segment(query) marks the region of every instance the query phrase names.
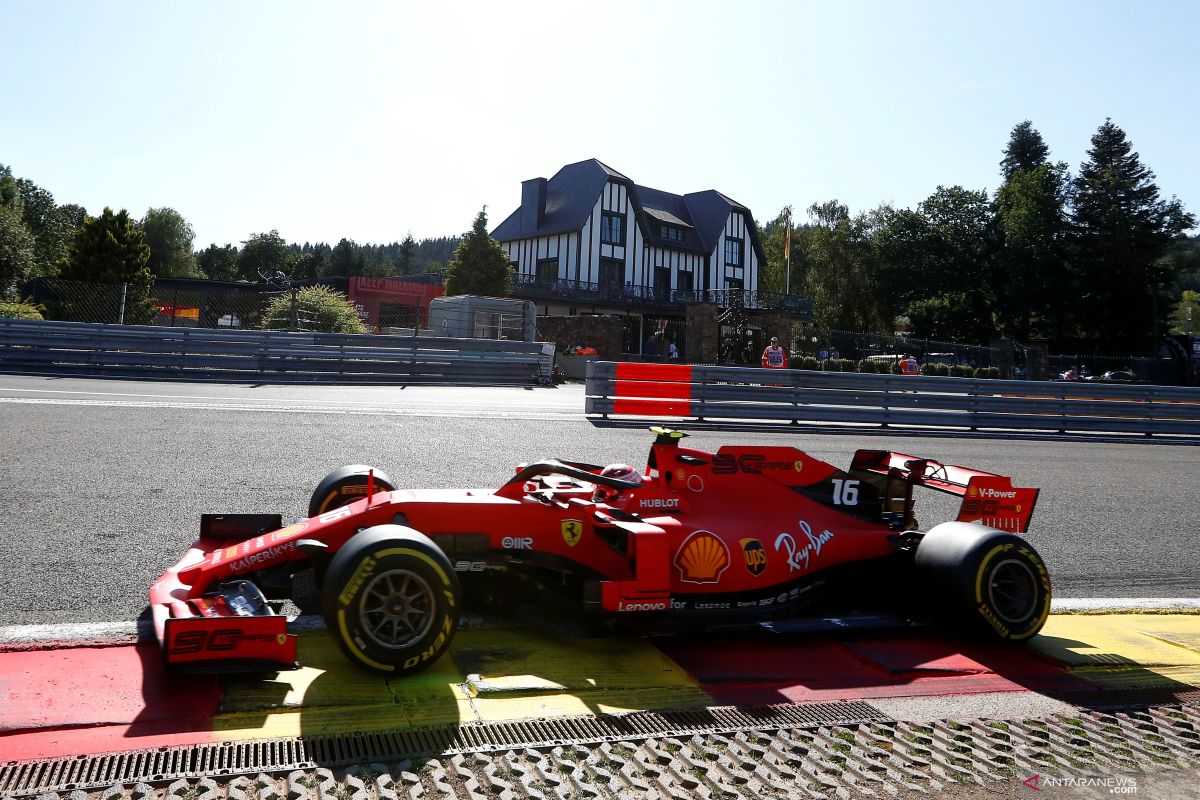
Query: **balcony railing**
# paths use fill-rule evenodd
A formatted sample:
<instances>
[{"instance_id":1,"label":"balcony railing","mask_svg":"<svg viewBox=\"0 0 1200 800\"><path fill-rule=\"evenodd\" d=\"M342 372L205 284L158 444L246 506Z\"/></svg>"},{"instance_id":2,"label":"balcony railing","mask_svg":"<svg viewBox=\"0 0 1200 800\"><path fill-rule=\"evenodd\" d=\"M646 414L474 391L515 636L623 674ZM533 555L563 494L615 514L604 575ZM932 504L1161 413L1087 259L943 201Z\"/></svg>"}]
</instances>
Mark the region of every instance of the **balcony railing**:
<instances>
[{"instance_id":1,"label":"balcony railing","mask_svg":"<svg viewBox=\"0 0 1200 800\"><path fill-rule=\"evenodd\" d=\"M517 274L512 294L529 299L600 303L619 306L669 306L681 309L688 303L711 302L724 309L740 301L745 308L759 310L781 310L804 316L811 314L811 298L774 292L736 289L698 290L668 290L664 288L589 282L567 279L544 280L532 275Z\"/></svg>"}]
</instances>

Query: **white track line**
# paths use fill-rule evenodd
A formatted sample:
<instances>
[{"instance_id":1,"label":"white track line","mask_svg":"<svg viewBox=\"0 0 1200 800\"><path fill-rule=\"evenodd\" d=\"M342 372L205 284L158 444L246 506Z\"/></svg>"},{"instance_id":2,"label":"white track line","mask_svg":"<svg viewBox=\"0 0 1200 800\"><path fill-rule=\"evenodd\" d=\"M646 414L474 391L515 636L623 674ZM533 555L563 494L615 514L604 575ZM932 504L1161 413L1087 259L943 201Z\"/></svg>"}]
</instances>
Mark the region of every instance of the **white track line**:
<instances>
[{"instance_id":1,"label":"white track line","mask_svg":"<svg viewBox=\"0 0 1200 800\"><path fill-rule=\"evenodd\" d=\"M1092 612L1119 613L1125 612L1134 613L1145 611L1200 611L1200 598L1063 598L1052 600L1051 608L1052 612L1065 613Z\"/></svg>"}]
</instances>

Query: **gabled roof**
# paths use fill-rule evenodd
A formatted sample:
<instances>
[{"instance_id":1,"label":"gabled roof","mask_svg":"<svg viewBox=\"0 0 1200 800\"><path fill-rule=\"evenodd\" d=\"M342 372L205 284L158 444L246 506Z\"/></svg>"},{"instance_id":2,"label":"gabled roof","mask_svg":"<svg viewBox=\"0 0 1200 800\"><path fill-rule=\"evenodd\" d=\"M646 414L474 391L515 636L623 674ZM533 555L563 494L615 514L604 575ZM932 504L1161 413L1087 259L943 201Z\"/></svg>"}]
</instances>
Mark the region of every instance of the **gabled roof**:
<instances>
[{"instance_id":1,"label":"gabled roof","mask_svg":"<svg viewBox=\"0 0 1200 800\"><path fill-rule=\"evenodd\" d=\"M492 237L500 241L505 241L551 235L582 229L604 187L610 179L633 185L627 177L595 159L590 159L562 167L547 183L545 212L542 224L534 228L523 226L521 207L509 215L492 233Z\"/></svg>"},{"instance_id":2,"label":"gabled roof","mask_svg":"<svg viewBox=\"0 0 1200 800\"><path fill-rule=\"evenodd\" d=\"M607 182L614 180L628 186L632 203L642 224L648 218L683 228L683 241L662 240L659 224L643 224L643 232L651 245L705 254L713 252L731 212L738 211L745 215L751 240L761 263L766 261L752 216L745 206L714 190L679 195L634 184L628 177L595 159L589 159L562 167L546 184L546 205L542 224L534 226L527 225L533 214L523 215L520 206L493 230L492 237L500 241L533 238L580 230L588 219Z\"/></svg>"}]
</instances>

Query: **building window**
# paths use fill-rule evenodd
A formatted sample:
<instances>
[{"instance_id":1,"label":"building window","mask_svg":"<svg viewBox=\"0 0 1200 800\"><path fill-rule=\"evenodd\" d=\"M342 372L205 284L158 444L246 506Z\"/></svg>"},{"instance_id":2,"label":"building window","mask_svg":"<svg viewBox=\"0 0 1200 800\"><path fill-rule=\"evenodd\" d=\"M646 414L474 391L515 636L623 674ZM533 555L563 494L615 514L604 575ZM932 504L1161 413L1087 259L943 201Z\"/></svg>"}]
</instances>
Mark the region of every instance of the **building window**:
<instances>
[{"instance_id":1,"label":"building window","mask_svg":"<svg viewBox=\"0 0 1200 800\"><path fill-rule=\"evenodd\" d=\"M738 239L727 238L725 241L725 266L738 267L742 266L742 254L743 244L742 240Z\"/></svg>"},{"instance_id":2,"label":"building window","mask_svg":"<svg viewBox=\"0 0 1200 800\"><path fill-rule=\"evenodd\" d=\"M694 280L693 273L690 272L680 271L677 276L678 288L679 292L692 292L694 289Z\"/></svg>"},{"instance_id":3,"label":"building window","mask_svg":"<svg viewBox=\"0 0 1200 800\"><path fill-rule=\"evenodd\" d=\"M609 212L602 213L601 228L601 243L624 245L624 215Z\"/></svg>"},{"instance_id":4,"label":"building window","mask_svg":"<svg viewBox=\"0 0 1200 800\"><path fill-rule=\"evenodd\" d=\"M622 295L625 267L623 261L612 259L602 259L599 266L599 289L602 297L606 299L618 298Z\"/></svg>"},{"instance_id":5,"label":"building window","mask_svg":"<svg viewBox=\"0 0 1200 800\"><path fill-rule=\"evenodd\" d=\"M672 225L662 225L660 230L662 239L674 242L682 242L683 238L683 229Z\"/></svg>"},{"instance_id":6,"label":"building window","mask_svg":"<svg viewBox=\"0 0 1200 800\"><path fill-rule=\"evenodd\" d=\"M725 280L725 288L728 290L743 290L743 280L740 278L735 278L727 277Z\"/></svg>"},{"instance_id":7,"label":"building window","mask_svg":"<svg viewBox=\"0 0 1200 800\"><path fill-rule=\"evenodd\" d=\"M558 278L558 259L542 259L537 262L536 284L540 286L552 286Z\"/></svg>"}]
</instances>

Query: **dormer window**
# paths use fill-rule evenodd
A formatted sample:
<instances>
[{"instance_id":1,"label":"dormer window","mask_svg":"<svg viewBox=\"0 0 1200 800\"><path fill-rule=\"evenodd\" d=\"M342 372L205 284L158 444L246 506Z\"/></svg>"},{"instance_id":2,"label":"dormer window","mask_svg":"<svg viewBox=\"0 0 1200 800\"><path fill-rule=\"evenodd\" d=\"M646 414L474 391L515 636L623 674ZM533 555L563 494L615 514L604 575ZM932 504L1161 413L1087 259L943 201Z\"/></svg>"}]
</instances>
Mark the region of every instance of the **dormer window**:
<instances>
[{"instance_id":1,"label":"dormer window","mask_svg":"<svg viewBox=\"0 0 1200 800\"><path fill-rule=\"evenodd\" d=\"M677 242L682 242L683 238L683 232L682 228L672 225L663 224L660 229L661 238L666 241Z\"/></svg>"}]
</instances>

